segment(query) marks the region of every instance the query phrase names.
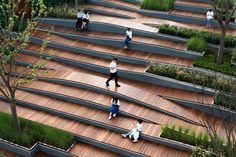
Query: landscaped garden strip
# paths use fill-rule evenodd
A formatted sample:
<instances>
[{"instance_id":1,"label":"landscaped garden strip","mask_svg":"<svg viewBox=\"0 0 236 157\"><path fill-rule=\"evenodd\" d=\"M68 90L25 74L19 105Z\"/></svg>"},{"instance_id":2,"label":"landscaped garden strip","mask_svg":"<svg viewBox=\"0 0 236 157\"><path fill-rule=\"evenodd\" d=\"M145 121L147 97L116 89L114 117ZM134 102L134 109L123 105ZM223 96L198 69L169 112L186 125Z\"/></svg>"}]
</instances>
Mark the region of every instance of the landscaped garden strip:
<instances>
[{"instance_id":1,"label":"landscaped garden strip","mask_svg":"<svg viewBox=\"0 0 236 157\"><path fill-rule=\"evenodd\" d=\"M232 65L231 66L231 62L232 56L231 55L226 53L224 54L223 63L220 65L215 63L216 59L216 52L211 51L207 51L204 55L204 56L197 59L193 62L193 66L198 67L199 67L212 70L218 72L219 72L230 75L235 76L236 76L236 67Z\"/></svg>"},{"instance_id":2,"label":"landscaped garden strip","mask_svg":"<svg viewBox=\"0 0 236 157\"><path fill-rule=\"evenodd\" d=\"M187 50L192 51L200 52L203 53L206 49L207 44L204 38L200 37L191 37L187 42Z\"/></svg>"},{"instance_id":3,"label":"landscaped garden strip","mask_svg":"<svg viewBox=\"0 0 236 157\"><path fill-rule=\"evenodd\" d=\"M202 37L209 43L210 43L214 44L219 45L221 37L221 35L220 33L216 33L205 31L194 29L193 29L182 27L166 24L162 24L159 28L159 33L161 33L176 36L185 38L198 37ZM236 45L236 37L230 35L226 35L225 42L225 46L228 47L235 47Z\"/></svg>"},{"instance_id":4,"label":"landscaped garden strip","mask_svg":"<svg viewBox=\"0 0 236 157\"><path fill-rule=\"evenodd\" d=\"M75 137L71 134L67 132L51 127L45 125L20 118L20 122L21 126L22 129L20 133L16 131L13 125L13 123L12 116L6 113L4 113L0 112L0 138L4 139L22 146L28 147L28 148L32 147L35 143L40 142L41 142L66 150L74 143L75 139Z\"/></svg>"},{"instance_id":5,"label":"landscaped garden strip","mask_svg":"<svg viewBox=\"0 0 236 157\"><path fill-rule=\"evenodd\" d=\"M208 148L210 146L210 142L209 137L207 133L202 133L195 134L197 133L186 128L182 128L180 125L179 127L173 126L169 126L167 125L162 127L162 131L160 137L165 138L166 138L180 142L191 145L196 146L202 146L204 148Z\"/></svg>"}]
</instances>

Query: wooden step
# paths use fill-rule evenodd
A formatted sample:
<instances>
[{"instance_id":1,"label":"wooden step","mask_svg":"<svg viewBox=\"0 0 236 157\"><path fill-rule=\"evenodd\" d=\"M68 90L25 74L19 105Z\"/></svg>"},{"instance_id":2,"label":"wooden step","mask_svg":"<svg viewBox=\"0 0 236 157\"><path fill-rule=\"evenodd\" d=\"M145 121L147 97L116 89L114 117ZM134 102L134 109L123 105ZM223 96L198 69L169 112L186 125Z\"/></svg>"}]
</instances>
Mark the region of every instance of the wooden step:
<instances>
[{"instance_id":1,"label":"wooden step","mask_svg":"<svg viewBox=\"0 0 236 157\"><path fill-rule=\"evenodd\" d=\"M55 116L45 113L22 107L17 107L18 115L23 118L29 119L37 122L64 130L83 137L92 139L98 142L101 142L109 145L114 146L120 149L123 149L135 152L149 156L160 157L167 153L169 157L190 157L190 154L186 152L174 149L153 143L154 142L149 142L141 140L137 143L133 144L131 140L127 138L123 138L121 135L114 132L88 125L63 118ZM0 102L0 106L3 105L8 105L4 102ZM11 109L8 109L8 114L10 110Z\"/></svg>"},{"instance_id":2,"label":"wooden step","mask_svg":"<svg viewBox=\"0 0 236 157\"><path fill-rule=\"evenodd\" d=\"M74 59L72 60L84 62L101 66L109 67L110 65L111 60L107 59L104 59L96 57L85 55L68 51L52 48L47 47L45 50L45 54L47 54L51 55L65 58L70 59ZM140 65L131 64L129 63L119 62L119 69L125 70L128 71L144 72L146 68L146 66ZM40 46L35 44L31 44L29 50L33 50L38 51L40 48Z\"/></svg>"},{"instance_id":3,"label":"wooden step","mask_svg":"<svg viewBox=\"0 0 236 157\"><path fill-rule=\"evenodd\" d=\"M175 3L180 4L188 5L193 6L202 7L207 8L211 8L211 7L210 3L203 2L199 2L190 0L175 0Z\"/></svg>"},{"instance_id":4,"label":"wooden step","mask_svg":"<svg viewBox=\"0 0 236 157\"><path fill-rule=\"evenodd\" d=\"M17 96L18 100L29 102L33 103L37 105L42 106L59 111L67 113L88 119L92 121L103 123L104 123L111 126L123 129L127 129L129 130L133 128L135 126L129 125L136 122L136 119L120 116L111 120L108 119L109 114L108 110L107 112L88 107L78 104L66 102L52 98L35 94L32 94L27 92L21 91L17 91ZM158 125L144 122L143 126L144 126L143 134L155 137L159 136L161 127ZM69 89L68 92L70 92ZM65 90L67 89L62 89ZM78 93L81 94L83 93ZM94 97L96 96L95 94ZM37 100L36 102L34 101Z\"/></svg>"},{"instance_id":5,"label":"wooden step","mask_svg":"<svg viewBox=\"0 0 236 157\"><path fill-rule=\"evenodd\" d=\"M86 42L78 41L77 39L77 41L56 35L52 34L51 36L50 34L50 41L53 41L58 43L65 44L71 46L83 48L93 50L116 55L120 55L134 58L145 59L151 61L157 61L174 64L188 66L192 66L192 60L176 57L164 55L155 54L151 53L138 51L130 50L126 49L125 51L123 48L117 48L109 46L104 46ZM47 34L42 32L41 34L36 36L36 37L43 38L46 36L46 35Z\"/></svg>"},{"instance_id":6,"label":"wooden step","mask_svg":"<svg viewBox=\"0 0 236 157\"><path fill-rule=\"evenodd\" d=\"M100 148L96 147L86 144L79 142L77 142L71 149L69 152L70 153L77 156L82 157L92 157L90 156L97 157L123 157L119 154L117 154Z\"/></svg>"},{"instance_id":7,"label":"wooden step","mask_svg":"<svg viewBox=\"0 0 236 157\"><path fill-rule=\"evenodd\" d=\"M0 147L0 156L3 157L23 157L19 155L11 152L4 149L1 149ZM1 105L0 104L0 106L1 106Z\"/></svg>"},{"instance_id":8,"label":"wooden step","mask_svg":"<svg viewBox=\"0 0 236 157\"><path fill-rule=\"evenodd\" d=\"M184 16L188 16L196 18L201 18L202 19L206 18L206 15L202 13L193 12L189 11L185 11L177 10L173 9L175 10L171 10L170 12L171 14L175 14Z\"/></svg>"},{"instance_id":9,"label":"wooden step","mask_svg":"<svg viewBox=\"0 0 236 157\"><path fill-rule=\"evenodd\" d=\"M124 40L126 36L125 33L126 32L118 32L123 34L112 33L102 32L91 31L81 32L76 31L70 28L62 27L55 27L54 25L54 31L57 32L61 32L71 34L83 35L84 36L100 38L111 39L115 39ZM155 45L167 47L180 50L184 50L186 46L182 43L178 43L173 41L160 39L148 37L138 36L134 34L133 37L132 41L134 42L138 42L143 43Z\"/></svg>"}]
</instances>

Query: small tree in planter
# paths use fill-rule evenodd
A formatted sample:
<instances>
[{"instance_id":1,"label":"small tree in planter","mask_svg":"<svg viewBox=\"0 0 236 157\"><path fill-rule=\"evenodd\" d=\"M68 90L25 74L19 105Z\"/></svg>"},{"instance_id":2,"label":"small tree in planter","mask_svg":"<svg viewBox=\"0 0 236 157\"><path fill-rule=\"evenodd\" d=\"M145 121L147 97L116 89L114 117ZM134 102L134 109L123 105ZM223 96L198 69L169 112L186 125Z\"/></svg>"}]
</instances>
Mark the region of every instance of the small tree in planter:
<instances>
[{"instance_id":1,"label":"small tree in planter","mask_svg":"<svg viewBox=\"0 0 236 157\"><path fill-rule=\"evenodd\" d=\"M231 19L234 15L236 8L235 0L211 0L211 4L213 8L217 18L217 20L221 30L221 38L219 47L217 55L217 59L216 63L218 64L222 64L223 60L223 53L225 45L225 41L226 33L228 29L229 24Z\"/></svg>"},{"instance_id":2,"label":"small tree in planter","mask_svg":"<svg viewBox=\"0 0 236 157\"><path fill-rule=\"evenodd\" d=\"M0 91L6 98L9 102L15 128L17 131L21 131L20 123L17 115L16 104L16 94L15 96L16 91L20 85L27 83L27 80L20 78L24 74L29 74L32 76L37 76L37 69L43 65L36 64L37 62L32 63L32 69L29 67L21 71L20 72L17 66L16 67L17 58L20 54L28 45L30 36L34 34L34 30L37 26L39 24L32 19L39 16L41 17L45 15L45 7L42 0L23 0L23 4L21 0L10 1L8 0L0 0L0 11L3 15L0 25L0 86ZM42 45L41 52L45 48L46 42ZM20 75L14 75L15 72ZM13 78L11 74L13 73Z\"/></svg>"}]
</instances>

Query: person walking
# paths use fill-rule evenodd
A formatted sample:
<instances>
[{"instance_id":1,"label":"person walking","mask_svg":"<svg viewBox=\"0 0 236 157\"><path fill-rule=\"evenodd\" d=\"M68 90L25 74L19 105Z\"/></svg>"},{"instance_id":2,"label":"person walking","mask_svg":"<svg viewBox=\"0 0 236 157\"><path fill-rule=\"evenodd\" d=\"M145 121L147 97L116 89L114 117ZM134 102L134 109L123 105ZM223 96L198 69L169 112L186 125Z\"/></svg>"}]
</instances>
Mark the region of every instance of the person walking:
<instances>
[{"instance_id":1,"label":"person walking","mask_svg":"<svg viewBox=\"0 0 236 157\"><path fill-rule=\"evenodd\" d=\"M112 119L112 118L116 117L119 112L120 101L117 99L119 98L113 97L111 100L112 107L110 108L109 113L110 111L108 119Z\"/></svg>"},{"instance_id":2,"label":"person walking","mask_svg":"<svg viewBox=\"0 0 236 157\"><path fill-rule=\"evenodd\" d=\"M78 10L77 15L76 13L77 18L76 27L76 31L81 31L82 29L82 19L83 21L82 17L83 19L83 14L81 10Z\"/></svg>"},{"instance_id":3,"label":"person walking","mask_svg":"<svg viewBox=\"0 0 236 157\"><path fill-rule=\"evenodd\" d=\"M116 87L120 87L120 85L118 83L118 77L117 66L118 58L113 58L112 62L110 64L110 76L108 80L106 82L106 86L109 86L109 81L113 79L115 76L115 81Z\"/></svg>"},{"instance_id":4,"label":"person walking","mask_svg":"<svg viewBox=\"0 0 236 157\"><path fill-rule=\"evenodd\" d=\"M209 9L207 12L206 17L207 15L207 26L205 27L210 28L212 25L212 21L214 18L214 14L212 9Z\"/></svg>"},{"instance_id":5,"label":"person walking","mask_svg":"<svg viewBox=\"0 0 236 157\"><path fill-rule=\"evenodd\" d=\"M126 38L124 42L125 46L124 45L124 49L127 49L131 40L132 40L132 32L130 28L127 28L126 34Z\"/></svg>"},{"instance_id":6,"label":"person walking","mask_svg":"<svg viewBox=\"0 0 236 157\"><path fill-rule=\"evenodd\" d=\"M122 134L123 137L125 137L129 136L130 139L133 139L134 144L136 141L137 143L140 136L140 132L141 133L143 128L142 124L142 120L140 119L137 120L138 123L137 123L135 128L128 132L129 133Z\"/></svg>"}]
</instances>

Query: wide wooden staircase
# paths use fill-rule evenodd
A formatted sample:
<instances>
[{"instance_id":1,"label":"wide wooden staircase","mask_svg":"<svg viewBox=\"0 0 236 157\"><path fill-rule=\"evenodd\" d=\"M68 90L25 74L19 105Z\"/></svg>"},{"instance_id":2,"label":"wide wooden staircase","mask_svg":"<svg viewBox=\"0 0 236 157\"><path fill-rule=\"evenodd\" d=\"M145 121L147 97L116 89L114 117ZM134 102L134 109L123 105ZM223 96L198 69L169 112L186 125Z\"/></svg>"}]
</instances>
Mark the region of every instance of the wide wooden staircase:
<instances>
[{"instance_id":1,"label":"wide wooden staircase","mask_svg":"<svg viewBox=\"0 0 236 157\"><path fill-rule=\"evenodd\" d=\"M110 45L105 42L96 42L101 39L123 41L124 36L124 32L110 33L91 30L84 32L77 32L73 29L68 27L63 27L59 25L54 27L54 31L49 36L49 41L59 46L48 46L45 50L44 57L38 60L40 44L32 42L27 49L19 56L18 60L27 63L33 63L37 60L38 63L45 62L45 68L49 68L48 73L44 73L43 70L39 70L40 76L38 80L29 83L17 91L16 96L19 103L17 110L20 117L35 121L67 131L75 135L77 140L75 144L68 152L76 156L87 157L147 156L160 157L190 157L192 153L162 144L155 139L161 134L161 125L174 125L186 127L197 132L203 131L204 129L200 122L209 118L209 116L201 112L167 100L165 97L169 97L198 102L200 97L204 97L204 103L213 104L215 96L186 90L168 87L147 82L142 82L128 78L121 77L119 80L121 87L115 88L113 82L107 88L105 83L109 74L107 72L112 57L125 58L119 62L119 70L130 74L134 73L145 74L146 65L150 62L155 61L161 62L167 64L174 64L192 67L193 59L160 54L154 52L133 50L131 49L123 50L121 45ZM154 33L158 28L142 24L152 22L160 24L163 23L169 23L194 27L199 27L191 24L179 24L181 23L141 15L141 14L125 10L92 4L88 4L87 7L99 10L104 10L128 16L132 19L113 17L94 14L91 15L91 22L111 23L118 26L129 27L136 29ZM134 34L133 41L149 46L161 46L167 49L179 50L184 51L185 44L173 41L148 37ZM122 137L121 134L133 128L137 118L143 119L144 123L144 129L139 143L133 143L130 139ZM120 115L114 119L108 120L108 110L111 105L110 101L113 96L117 96L120 100L121 104L120 109ZM43 24L35 32L34 37L40 40L44 39L48 36L46 30L52 25L48 24ZM137 5L122 1L110 0L107 2L132 8L138 9ZM0 107L1 111L10 113L10 110L6 102L0 100ZM187 5L193 5L197 4L205 5L205 3L191 3L187 1L179 0L175 3L183 3ZM222 121L218 118L218 130L223 137L222 128ZM18 73L22 72L30 67L22 66L18 66ZM87 54L77 48L92 52ZM133 63L128 61L139 61L140 63ZM76 40L74 36L81 36ZM179 13L174 10L170 13ZM87 37L94 40L86 40ZM49 58L46 62L43 58ZM92 70L87 67L94 67Z\"/></svg>"}]
</instances>

